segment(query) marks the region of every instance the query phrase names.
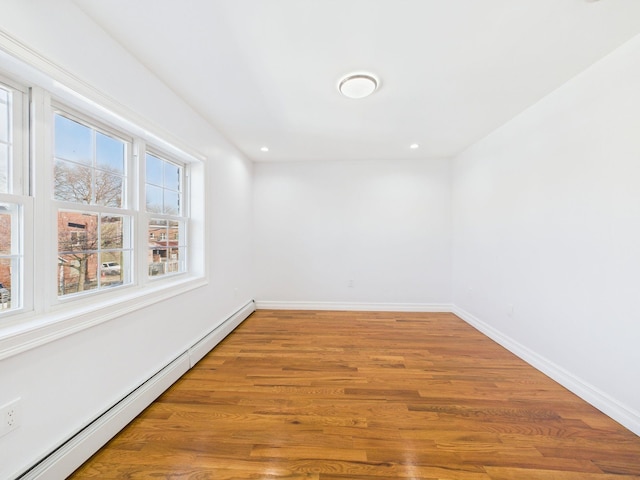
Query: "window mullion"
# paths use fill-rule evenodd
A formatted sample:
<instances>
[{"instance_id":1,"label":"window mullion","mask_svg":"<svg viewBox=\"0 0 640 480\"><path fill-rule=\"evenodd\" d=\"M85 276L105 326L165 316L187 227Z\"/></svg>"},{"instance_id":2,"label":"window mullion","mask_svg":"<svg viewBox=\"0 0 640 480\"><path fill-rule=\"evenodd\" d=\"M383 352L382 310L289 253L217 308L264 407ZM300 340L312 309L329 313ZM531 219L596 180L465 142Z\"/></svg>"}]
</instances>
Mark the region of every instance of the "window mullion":
<instances>
[{"instance_id":1,"label":"window mullion","mask_svg":"<svg viewBox=\"0 0 640 480\"><path fill-rule=\"evenodd\" d=\"M31 168L38 174L31 177L31 191L34 200L33 207L33 216L30 222L30 227L33 234L33 266L38 265L38 272L32 271L31 276L33 291L33 307L36 312L46 312L55 300L55 271L50 264L50 259L56 256L56 243L51 240L56 238L55 222L53 220L55 211L49 199L52 198L52 185L53 175L49 168L51 155L52 123L48 113L50 109L50 96L46 91L38 87L33 87L31 91L30 125L31 135Z\"/></svg>"},{"instance_id":2,"label":"window mullion","mask_svg":"<svg viewBox=\"0 0 640 480\"><path fill-rule=\"evenodd\" d=\"M148 276L146 272L148 248L147 233L146 234L148 220L145 209L145 188L146 166L144 159L144 153L146 150L146 142L142 139L138 138L134 141L133 164L135 168L132 185L135 185L135 190L131 196L135 202L134 207L136 209L135 220L134 238L136 255L134 259L135 261L134 278L136 283L143 286L148 280Z\"/></svg>"}]
</instances>

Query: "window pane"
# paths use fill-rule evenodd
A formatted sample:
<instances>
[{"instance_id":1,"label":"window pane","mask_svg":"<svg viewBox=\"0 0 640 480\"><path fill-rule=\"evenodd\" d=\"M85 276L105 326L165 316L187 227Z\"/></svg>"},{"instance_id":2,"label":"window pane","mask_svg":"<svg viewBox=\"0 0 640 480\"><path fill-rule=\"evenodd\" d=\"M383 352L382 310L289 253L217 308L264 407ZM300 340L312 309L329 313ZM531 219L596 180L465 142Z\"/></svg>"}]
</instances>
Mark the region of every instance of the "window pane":
<instances>
[{"instance_id":1,"label":"window pane","mask_svg":"<svg viewBox=\"0 0 640 480\"><path fill-rule=\"evenodd\" d=\"M169 273L182 271L181 264L181 253L179 248L168 248L167 266L167 270Z\"/></svg>"},{"instance_id":2,"label":"window pane","mask_svg":"<svg viewBox=\"0 0 640 480\"><path fill-rule=\"evenodd\" d=\"M123 265L126 265L123 261L124 254L121 250L116 252L105 252L100 255L101 261L100 273L101 273L100 281L101 285L110 286L123 285L123 280L124 270Z\"/></svg>"},{"instance_id":3,"label":"window pane","mask_svg":"<svg viewBox=\"0 0 640 480\"><path fill-rule=\"evenodd\" d=\"M163 161L153 155L147 154L146 157L146 183L155 184L153 185L162 186L163 184Z\"/></svg>"},{"instance_id":4,"label":"window pane","mask_svg":"<svg viewBox=\"0 0 640 480\"><path fill-rule=\"evenodd\" d=\"M164 214L179 215L180 213L180 195L176 192L171 191L167 190L164 190Z\"/></svg>"},{"instance_id":5,"label":"window pane","mask_svg":"<svg viewBox=\"0 0 640 480\"><path fill-rule=\"evenodd\" d=\"M0 258L0 312L11 308L12 306L11 300L12 296L12 277L13 263L11 259L7 258Z\"/></svg>"},{"instance_id":6,"label":"window pane","mask_svg":"<svg viewBox=\"0 0 640 480\"><path fill-rule=\"evenodd\" d=\"M67 253L72 252L77 253L78 258L89 257L89 251L94 251L98 249L98 237L97 233L98 225L98 218L97 214L90 214L66 211L60 211L58 215L58 251Z\"/></svg>"},{"instance_id":7,"label":"window pane","mask_svg":"<svg viewBox=\"0 0 640 480\"><path fill-rule=\"evenodd\" d=\"M123 198L124 178L121 176L108 173L104 171L96 170L95 189L95 204L114 207L123 207Z\"/></svg>"},{"instance_id":8,"label":"window pane","mask_svg":"<svg viewBox=\"0 0 640 480\"><path fill-rule=\"evenodd\" d=\"M12 222L12 217L9 211L9 206L7 205L0 204L0 255L11 255L12 251L11 252ZM0 278L0 282L2 281Z\"/></svg>"},{"instance_id":9,"label":"window pane","mask_svg":"<svg viewBox=\"0 0 640 480\"><path fill-rule=\"evenodd\" d=\"M89 165L92 164L93 153L92 130L86 126L80 124L65 117L55 114L55 157Z\"/></svg>"},{"instance_id":10,"label":"window pane","mask_svg":"<svg viewBox=\"0 0 640 480\"><path fill-rule=\"evenodd\" d=\"M172 246L177 245L177 241L173 239L179 226L179 222L160 219L151 219L149 223L149 237L148 270L149 276L157 276L164 275L168 273L181 271L177 256L179 254Z\"/></svg>"},{"instance_id":11,"label":"window pane","mask_svg":"<svg viewBox=\"0 0 640 480\"><path fill-rule=\"evenodd\" d=\"M0 142L0 193L9 193L9 145L4 144Z\"/></svg>"},{"instance_id":12,"label":"window pane","mask_svg":"<svg viewBox=\"0 0 640 480\"><path fill-rule=\"evenodd\" d=\"M0 313L11 308L20 308L20 297L19 293L20 283L20 278L22 274L22 247L19 235L21 230L20 225L22 219L21 206L16 204L6 203L0 203Z\"/></svg>"},{"instance_id":13,"label":"window pane","mask_svg":"<svg viewBox=\"0 0 640 480\"><path fill-rule=\"evenodd\" d=\"M11 98L11 93L0 87L0 193L10 193L10 162L11 127L11 106L10 102Z\"/></svg>"},{"instance_id":14,"label":"window pane","mask_svg":"<svg viewBox=\"0 0 640 480\"><path fill-rule=\"evenodd\" d=\"M168 189L179 191L180 189L180 175L181 168L169 162L164 162L164 179L163 186Z\"/></svg>"},{"instance_id":15,"label":"window pane","mask_svg":"<svg viewBox=\"0 0 640 480\"><path fill-rule=\"evenodd\" d=\"M170 245L175 246L180 245L180 226L179 222L175 221L169 221L168 230L168 234Z\"/></svg>"},{"instance_id":16,"label":"window pane","mask_svg":"<svg viewBox=\"0 0 640 480\"><path fill-rule=\"evenodd\" d=\"M64 254L58 256L58 274L59 294L64 295L97 289L98 285L98 255L95 253L79 253L75 254Z\"/></svg>"},{"instance_id":17,"label":"window pane","mask_svg":"<svg viewBox=\"0 0 640 480\"><path fill-rule=\"evenodd\" d=\"M123 242L124 226L124 219L120 216L103 216L101 219L101 249L122 249L124 246Z\"/></svg>"},{"instance_id":18,"label":"window pane","mask_svg":"<svg viewBox=\"0 0 640 480\"><path fill-rule=\"evenodd\" d=\"M155 248L149 250L149 275L152 276L164 275L166 272L166 268L167 248Z\"/></svg>"},{"instance_id":19,"label":"window pane","mask_svg":"<svg viewBox=\"0 0 640 480\"><path fill-rule=\"evenodd\" d=\"M153 219L149 221L149 246L167 246L167 221L159 219Z\"/></svg>"},{"instance_id":20,"label":"window pane","mask_svg":"<svg viewBox=\"0 0 640 480\"><path fill-rule=\"evenodd\" d=\"M4 98L0 98L0 142L9 143L10 141L10 106L8 102L7 93L4 89L0 88L0 94L3 94Z\"/></svg>"},{"instance_id":21,"label":"window pane","mask_svg":"<svg viewBox=\"0 0 640 480\"><path fill-rule=\"evenodd\" d=\"M96 132L96 158L97 166L108 171L115 172L120 174L124 174L125 154L125 143L118 139Z\"/></svg>"},{"instance_id":22,"label":"window pane","mask_svg":"<svg viewBox=\"0 0 640 480\"><path fill-rule=\"evenodd\" d=\"M162 188L146 184L146 210L150 212L157 213L163 213L163 190Z\"/></svg>"},{"instance_id":23,"label":"window pane","mask_svg":"<svg viewBox=\"0 0 640 480\"><path fill-rule=\"evenodd\" d=\"M149 223L149 247L148 260L149 276L159 276L171 273L176 273L185 271L185 249L180 245L181 239L181 231L183 227L183 222L175 221L169 221L162 219L152 219Z\"/></svg>"},{"instance_id":24,"label":"window pane","mask_svg":"<svg viewBox=\"0 0 640 480\"><path fill-rule=\"evenodd\" d=\"M55 199L60 200L79 203L88 204L92 203L92 169L69 162L61 161L57 161L54 170L54 191Z\"/></svg>"}]
</instances>

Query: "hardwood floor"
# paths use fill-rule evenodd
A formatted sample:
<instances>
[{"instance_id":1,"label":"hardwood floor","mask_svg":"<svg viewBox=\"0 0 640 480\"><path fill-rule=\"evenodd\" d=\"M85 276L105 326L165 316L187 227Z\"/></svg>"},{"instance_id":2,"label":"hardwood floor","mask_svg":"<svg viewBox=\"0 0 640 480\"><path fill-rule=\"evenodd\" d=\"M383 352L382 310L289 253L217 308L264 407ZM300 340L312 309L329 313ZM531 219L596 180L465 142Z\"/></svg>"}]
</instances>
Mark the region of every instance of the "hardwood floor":
<instances>
[{"instance_id":1,"label":"hardwood floor","mask_svg":"<svg viewBox=\"0 0 640 480\"><path fill-rule=\"evenodd\" d=\"M157 478L203 480L249 479L372 480L406 479L499 480L579 480L640 479L640 438L628 431L475 330L453 314L278 311L257 311L70 478L129 479Z\"/></svg>"}]
</instances>

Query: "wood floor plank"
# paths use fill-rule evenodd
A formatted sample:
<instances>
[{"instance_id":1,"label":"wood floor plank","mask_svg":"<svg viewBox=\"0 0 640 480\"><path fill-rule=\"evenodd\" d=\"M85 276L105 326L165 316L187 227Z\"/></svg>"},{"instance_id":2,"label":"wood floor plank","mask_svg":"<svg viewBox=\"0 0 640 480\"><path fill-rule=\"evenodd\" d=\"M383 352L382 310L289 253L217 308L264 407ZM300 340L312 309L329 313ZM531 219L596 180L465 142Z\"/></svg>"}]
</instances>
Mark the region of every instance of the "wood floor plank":
<instances>
[{"instance_id":1,"label":"wood floor plank","mask_svg":"<svg viewBox=\"0 0 640 480\"><path fill-rule=\"evenodd\" d=\"M162 478L198 480L216 479L365 480L409 479L414 480L504 480L508 479L613 480L640 479L640 438L624 428L490 340L451 313L269 311L261 309L255 313L74 474L71 479L139 479Z\"/></svg>"}]
</instances>

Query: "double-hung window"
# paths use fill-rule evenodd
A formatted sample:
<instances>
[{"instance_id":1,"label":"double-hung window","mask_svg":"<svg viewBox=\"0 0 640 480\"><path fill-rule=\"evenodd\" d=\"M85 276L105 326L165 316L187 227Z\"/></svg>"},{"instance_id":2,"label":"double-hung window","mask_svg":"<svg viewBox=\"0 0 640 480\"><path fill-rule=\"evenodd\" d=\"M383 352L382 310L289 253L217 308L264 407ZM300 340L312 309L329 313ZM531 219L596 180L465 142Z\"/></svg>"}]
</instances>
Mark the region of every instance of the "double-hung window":
<instances>
[{"instance_id":1,"label":"double-hung window","mask_svg":"<svg viewBox=\"0 0 640 480\"><path fill-rule=\"evenodd\" d=\"M141 305L188 291L206 282L204 201L191 202L191 194L204 199L204 158L152 132L154 127L140 118L141 126L128 119L131 112L103 98L111 109L91 99L92 91L82 94L47 80L27 66L10 74L30 83L24 85L0 75L0 357L8 351L15 352L125 313ZM41 335L41 326L46 328L46 335Z\"/></svg>"},{"instance_id":2,"label":"double-hung window","mask_svg":"<svg viewBox=\"0 0 640 480\"><path fill-rule=\"evenodd\" d=\"M130 208L132 201L131 160L132 140L125 135L102 126L96 122L78 117L57 109L53 114L54 141L53 184L53 195L57 216L57 288L59 297L131 284L133 280L132 268L134 219L134 210Z\"/></svg>"},{"instance_id":3,"label":"double-hung window","mask_svg":"<svg viewBox=\"0 0 640 480\"><path fill-rule=\"evenodd\" d=\"M145 207L147 215L148 237L149 242L147 256L148 276L153 277L163 276L186 271L187 221L185 166L170 158L148 150L145 157Z\"/></svg>"},{"instance_id":4,"label":"double-hung window","mask_svg":"<svg viewBox=\"0 0 640 480\"><path fill-rule=\"evenodd\" d=\"M28 139L25 133L28 128L26 109L28 101L27 91L0 78L0 316L24 308L25 302L29 303L30 295L25 296L25 220L32 204L29 197L27 144Z\"/></svg>"}]
</instances>

